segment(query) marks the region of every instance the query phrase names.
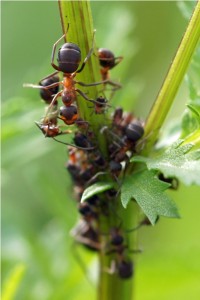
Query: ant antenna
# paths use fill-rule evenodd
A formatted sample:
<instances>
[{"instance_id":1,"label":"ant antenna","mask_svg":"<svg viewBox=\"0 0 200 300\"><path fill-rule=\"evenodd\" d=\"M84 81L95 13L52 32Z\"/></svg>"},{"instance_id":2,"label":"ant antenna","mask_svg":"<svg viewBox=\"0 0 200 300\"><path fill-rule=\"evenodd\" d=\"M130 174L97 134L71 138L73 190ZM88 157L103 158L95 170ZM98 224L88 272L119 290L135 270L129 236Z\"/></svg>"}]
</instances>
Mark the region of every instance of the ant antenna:
<instances>
[{"instance_id":1,"label":"ant antenna","mask_svg":"<svg viewBox=\"0 0 200 300\"><path fill-rule=\"evenodd\" d=\"M62 141L58 140L54 137L51 138L58 142L63 144L69 146L82 150L92 150L96 148L94 147L88 147L86 148L78 146L68 143L66 143Z\"/></svg>"}]
</instances>

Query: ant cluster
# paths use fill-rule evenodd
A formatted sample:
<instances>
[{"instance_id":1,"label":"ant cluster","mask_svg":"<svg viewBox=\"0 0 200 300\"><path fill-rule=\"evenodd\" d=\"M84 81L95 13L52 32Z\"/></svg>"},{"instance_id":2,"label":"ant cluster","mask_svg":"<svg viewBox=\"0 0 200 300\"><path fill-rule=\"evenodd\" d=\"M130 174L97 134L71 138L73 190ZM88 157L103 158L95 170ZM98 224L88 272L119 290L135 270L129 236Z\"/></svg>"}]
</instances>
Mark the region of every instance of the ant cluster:
<instances>
[{"instance_id":1,"label":"ant cluster","mask_svg":"<svg viewBox=\"0 0 200 300\"><path fill-rule=\"evenodd\" d=\"M118 274L119 277L124 279L133 277L133 264L129 254L134 251L129 249L128 244L125 240L125 230L120 226L116 225L120 218L117 214L118 198L121 182L129 164L129 159L137 150L136 146L138 142L142 137L144 133L144 124L132 114L124 112L121 108L116 108L112 114L109 123L103 124L99 131L105 138L107 147L106 154L101 151L98 144L97 139L87 120L83 120L79 116L76 103L77 95L80 95L84 100L94 104L94 111L97 116L104 114L108 106L108 100L100 94L95 100L91 99L82 91L76 87L78 84L82 86L93 86L101 84L105 88L107 84L111 84L113 93L122 86L110 80L110 70L118 64L122 59L122 57L115 57L110 50L102 48L98 49L98 56L102 81L86 84L75 80L76 75L83 71L86 63L93 53L94 37L92 47L80 67L81 57L81 51L77 44L66 42L62 46L58 51L57 59L58 65L54 63L57 44L67 35L65 34L53 45L51 65L57 71L41 80L38 85L26 84L23 86L36 88L40 89L40 95L42 99L47 105L44 117L36 124L45 136L53 139L61 143L68 145L69 157L66 167L72 178L77 201L77 207L80 214L80 221L76 227L72 231L75 240L91 250L99 252L103 252L107 255L111 255L113 263L111 270L107 270L107 272ZM111 178L115 182L115 187L100 194L92 196L83 203L80 202L84 190L90 185L99 181L101 177L105 179ZM59 140L55 137L73 132L67 127L74 124L78 126L74 136L74 144L69 144ZM100 224L102 217L108 220L112 219L110 226L110 232L106 233L101 232ZM143 221L138 225L136 229L143 225L149 225L149 221ZM62 106L58 108L58 100L60 96L62 101ZM60 71L63 75L63 80L60 81L58 74ZM58 90L61 85L63 90ZM59 122L65 122L62 126ZM60 129L65 126L64 130Z\"/></svg>"}]
</instances>

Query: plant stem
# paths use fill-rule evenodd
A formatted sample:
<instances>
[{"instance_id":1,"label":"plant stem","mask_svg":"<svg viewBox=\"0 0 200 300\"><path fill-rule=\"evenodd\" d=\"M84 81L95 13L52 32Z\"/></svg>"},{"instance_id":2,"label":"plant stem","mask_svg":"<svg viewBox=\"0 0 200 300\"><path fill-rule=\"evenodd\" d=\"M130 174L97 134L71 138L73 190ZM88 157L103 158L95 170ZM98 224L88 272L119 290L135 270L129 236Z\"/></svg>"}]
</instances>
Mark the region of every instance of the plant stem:
<instances>
[{"instance_id":1,"label":"plant stem","mask_svg":"<svg viewBox=\"0 0 200 300\"><path fill-rule=\"evenodd\" d=\"M67 33L67 41L75 43L80 47L83 58L82 61L85 58L91 48L93 31L90 4L88 1L59 1L59 5L62 25L64 33L69 23L69 30ZM124 299L128 300L132 299L133 283L133 279L120 279L117 273L111 275L105 270L110 268L112 260L112 255L107 255L105 249L102 249L99 254L100 268L99 274L98 294L97 296L99 300L119 300ZM109 216L103 217L105 216L100 217L99 226L99 231L109 233L107 234L101 234L101 243L108 246L111 224L118 228L120 221L125 229L136 227L136 219L138 215L138 207L133 202L128 211L122 207L120 199L116 207L110 208ZM80 117L89 122L90 128L95 135L96 140L99 147L106 158L108 146L105 135L100 133L100 129L104 126L109 125L109 118L104 115L95 115L90 107L91 105L80 96L77 100L77 104ZM100 69L97 55L92 55L88 61L83 71L78 75L76 79L86 83L101 82L100 73ZM94 86L83 89L81 86L81 90L85 91L90 99L94 99L99 95L99 91L102 90L102 86L101 87ZM135 233L133 234L128 234L128 249L135 249ZM109 178L106 175L106 180Z\"/></svg>"},{"instance_id":2,"label":"plant stem","mask_svg":"<svg viewBox=\"0 0 200 300\"><path fill-rule=\"evenodd\" d=\"M160 129L171 107L174 100L176 94L184 76L188 66L193 53L196 47L200 37L200 2L198 1L192 16L182 40L164 82L155 102L152 108L146 121L144 139L146 136L146 142L145 146L143 150L143 154L147 154L154 144L157 139Z\"/></svg>"}]
</instances>

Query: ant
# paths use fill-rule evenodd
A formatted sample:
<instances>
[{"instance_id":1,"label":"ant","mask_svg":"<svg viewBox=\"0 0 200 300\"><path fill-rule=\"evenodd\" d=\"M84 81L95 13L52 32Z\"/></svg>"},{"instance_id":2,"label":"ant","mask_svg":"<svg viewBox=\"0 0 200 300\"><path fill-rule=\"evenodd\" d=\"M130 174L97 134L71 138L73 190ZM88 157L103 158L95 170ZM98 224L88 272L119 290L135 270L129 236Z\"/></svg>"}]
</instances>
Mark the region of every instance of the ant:
<instances>
[{"instance_id":1,"label":"ant","mask_svg":"<svg viewBox=\"0 0 200 300\"><path fill-rule=\"evenodd\" d=\"M94 251L98 251L101 249L101 245L99 239L99 235L98 231L91 226L91 224L90 224L83 219L81 220L80 220L76 227L71 231L71 235L75 238L75 240L83 245L87 248Z\"/></svg>"},{"instance_id":2,"label":"ant","mask_svg":"<svg viewBox=\"0 0 200 300\"><path fill-rule=\"evenodd\" d=\"M126 257L125 252L127 250L130 252L136 253L140 250L132 251L128 250L128 246L124 244L124 238L122 234L120 232L119 228L115 227L111 229L110 234L110 245L113 247L106 253L109 254L116 253L116 260L111 264L111 268L107 271L112 274L117 273L120 278L124 279L128 279L132 277L133 273L133 263L130 259Z\"/></svg>"},{"instance_id":3,"label":"ant","mask_svg":"<svg viewBox=\"0 0 200 300\"><path fill-rule=\"evenodd\" d=\"M99 62L102 68L101 69L102 80L106 80L109 79L109 70L116 66L116 65L120 63L123 58L122 56L118 57L115 57L113 53L109 50L105 48L99 48L98 51Z\"/></svg>"},{"instance_id":4,"label":"ant","mask_svg":"<svg viewBox=\"0 0 200 300\"><path fill-rule=\"evenodd\" d=\"M110 78L110 76L109 71L113 68L118 64L120 63L123 58L122 56L116 57L114 55L111 51L105 48L99 48L98 51L98 55L99 61L101 68L101 76L103 81L109 80ZM110 96L110 100L113 97L114 93L117 89L121 88L121 85L113 82L113 85L114 87ZM105 86L106 82L104 85Z\"/></svg>"},{"instance_id":5,"label":"ant","mask_svg":"<svg viewBox=\"0 0 200 300\"><path fill-rule=\"evenodd\" d=\"M58 82L53 83L49 85L45 86L30 84L24 84L24 87L40 88L41 89L48 90L56 87L63 84L63 89L55 94L50 104L48 109L47 114L56 101L60 95L63 103L65 107L70 107L72 103L76 101L77 92L86 100L90 102L95 103L95 101L88 98L85 93L84 93L79 89L75 87L75 84L78 84L82 86L93 86L107 83L111 85L117 85L111 81L107 79L99 82L88 84L81 82L75 80L76 75L82 71L93 52L94 48L94 33L93 36L92 47L89 51L81 66L79 67L81 60L81 51L78 45L71 43L67 42L63 44L61 48L58 50L58 54L57 58L58 66L54 62L55 54L57 45L62 39L66 37L67 32L69 28L69 23L66 33L54 43L52 51L51 62L52 67L57 71L40 81L46 80L50 78L60 72L64 73L63 74L63 80Z\"/></svg>"},{"instance_id":6,"label":"ant","mask_svg":"<svg viewBox=\"0 0 200 300\"><path fill-rule=\"evenodd\" d=\"M94 105L94 110L95 114L103 114L105 111L107 106L111 106L107 104L108 102L109 101L105 98L101 96L100 96L96 98Z\"/></svg>"}]
</instances>

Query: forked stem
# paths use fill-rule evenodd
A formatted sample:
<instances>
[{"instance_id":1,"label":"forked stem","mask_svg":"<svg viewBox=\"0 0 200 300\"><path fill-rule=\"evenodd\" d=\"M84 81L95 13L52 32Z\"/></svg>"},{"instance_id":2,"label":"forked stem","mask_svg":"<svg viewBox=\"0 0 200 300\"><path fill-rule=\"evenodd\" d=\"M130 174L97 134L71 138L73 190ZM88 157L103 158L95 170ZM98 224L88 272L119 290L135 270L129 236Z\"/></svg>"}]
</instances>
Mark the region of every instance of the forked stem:
<instances>
[{"instance_id":1,"label":"forked stem","mask_svg":"<svg viewBox=\"0 0 200 300\"><path fill-rule=\"evenodd\" d=\"M148 117L146 121L144 139L146 136L146 143L144 148L142 152L146 155L151 149L158 137L160 128L161 128L170 109L172 105L180 85L188 67L191 58L199 41L200 37L200 1L198 1L195 8L192 16L184 35L176 54L170 67L166 77L159 93L156 100L153 105Z\"/></svg>"}]
</instances>

